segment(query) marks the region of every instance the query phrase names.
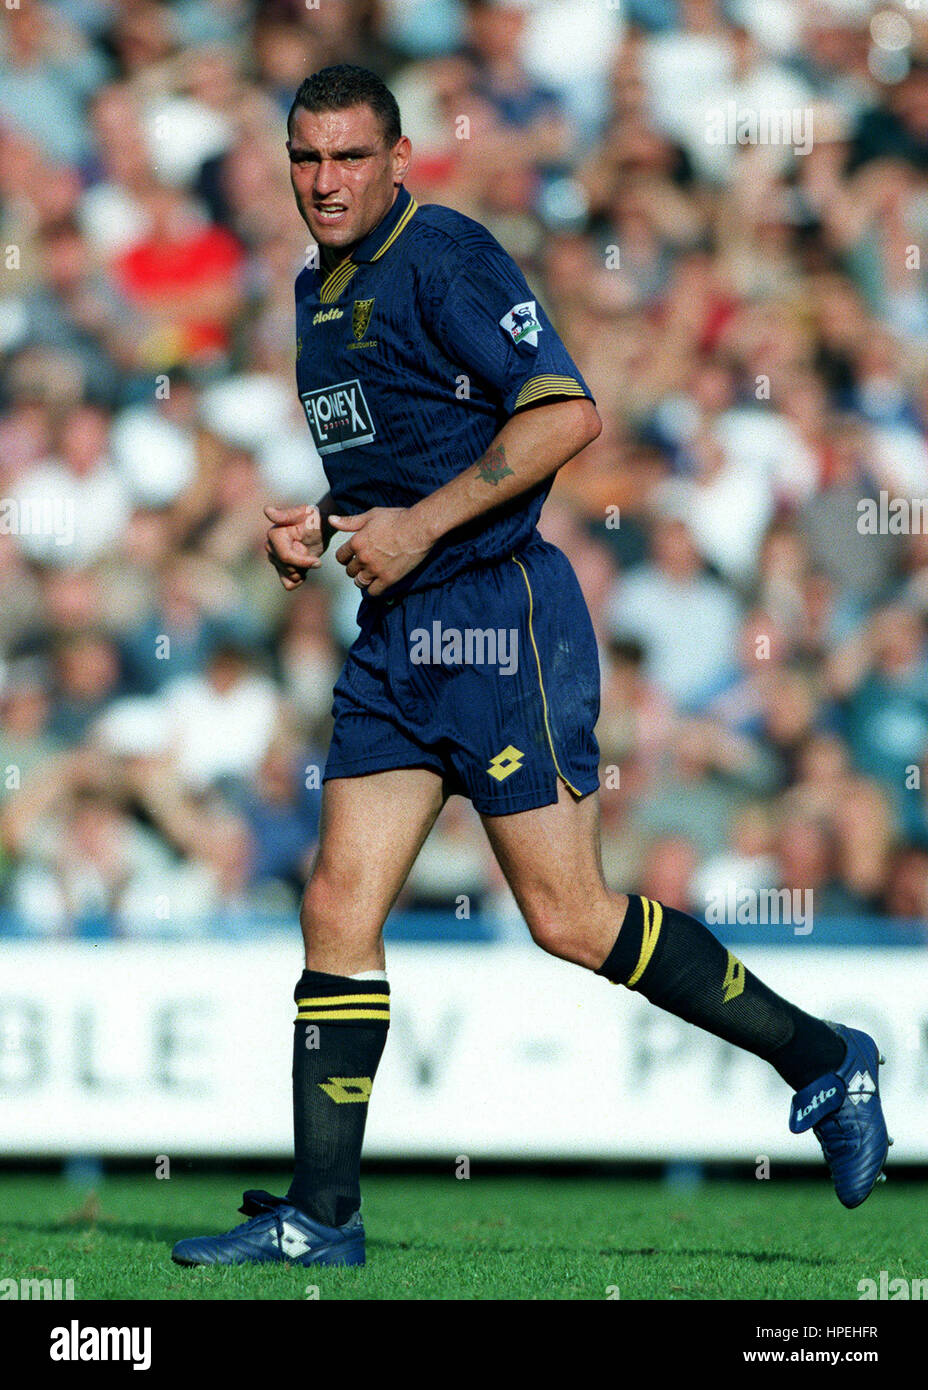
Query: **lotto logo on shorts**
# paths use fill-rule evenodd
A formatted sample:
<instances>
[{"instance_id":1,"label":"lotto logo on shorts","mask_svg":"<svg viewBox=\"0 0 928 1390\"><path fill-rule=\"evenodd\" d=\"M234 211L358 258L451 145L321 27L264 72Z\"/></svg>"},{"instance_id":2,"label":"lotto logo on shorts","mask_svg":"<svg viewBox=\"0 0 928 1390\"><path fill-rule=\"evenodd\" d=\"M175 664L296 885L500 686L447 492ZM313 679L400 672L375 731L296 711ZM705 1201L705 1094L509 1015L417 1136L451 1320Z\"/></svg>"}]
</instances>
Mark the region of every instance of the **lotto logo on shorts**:
<instances>
[{"instance_id":1,"label":"lotto logo on shorts","mask_svg":"<svg viewBox=\"0 0 928 1390\"><path fill-rule=\"evenodd\" d=\"M498 781L502 781L521 767L524 754L512 745L509 745L492 759L486 771Z\"/></svg>"},{"instance_id":2,"label":"lotto logo on shorts","mask_svg":"<svg viewBox=\"0 0 928 1390\"><path fill-rule=\"evenodd\" d=\"M321 456L371 442L376 433L359 379L300 393L315 445Z\"/></svg>"}]
</instances>

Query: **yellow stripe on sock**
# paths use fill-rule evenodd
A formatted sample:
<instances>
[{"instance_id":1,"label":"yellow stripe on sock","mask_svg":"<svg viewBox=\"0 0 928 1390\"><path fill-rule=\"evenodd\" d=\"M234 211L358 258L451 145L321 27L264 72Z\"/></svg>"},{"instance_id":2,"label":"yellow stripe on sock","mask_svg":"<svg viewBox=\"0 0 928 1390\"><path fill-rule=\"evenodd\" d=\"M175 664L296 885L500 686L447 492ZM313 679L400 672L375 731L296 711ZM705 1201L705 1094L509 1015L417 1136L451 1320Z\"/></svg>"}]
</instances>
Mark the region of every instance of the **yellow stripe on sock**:
<instances>
[{"instance_id":1,"label":"yellow stripe on sock","mask_svg":"<svg viewBox=\"0 0 928 1390\"><path fill-rule=\"evenodd\" d=\"M660 933L662 922L662 905L658 902L641 897L644 920L644 929L641 950L636 968L626 983L627 988L634 988L650 962ZM653 907L653 919L651 910Z\"/></svg>"},{"instance_id":2,"label":"yellow stripe on sock","mask_svg":"<svg viewBox=\"0 0 928 1390\"><path fill-rule=\"evenodd\" d=\"M303 1021L322 1022L336 1020L348 1021L368 1019L389 1022L390 1017L389 1010L359 1009L343 1009L338 1011L318 1012L299 1012L296 1021Z\"/></svg>"},{"instance_id":3,"label":"yellow stripe on sock","mask_svg":"<svg viewBox=\"0 0 928 1390\"><path fill-rule=\"evenodd\" d=\"M300 998L295 1001L299 1007L371 1003L386 1004L390 996L385 991L376 993L352 994Z\"/></svg>"}]
</instances>

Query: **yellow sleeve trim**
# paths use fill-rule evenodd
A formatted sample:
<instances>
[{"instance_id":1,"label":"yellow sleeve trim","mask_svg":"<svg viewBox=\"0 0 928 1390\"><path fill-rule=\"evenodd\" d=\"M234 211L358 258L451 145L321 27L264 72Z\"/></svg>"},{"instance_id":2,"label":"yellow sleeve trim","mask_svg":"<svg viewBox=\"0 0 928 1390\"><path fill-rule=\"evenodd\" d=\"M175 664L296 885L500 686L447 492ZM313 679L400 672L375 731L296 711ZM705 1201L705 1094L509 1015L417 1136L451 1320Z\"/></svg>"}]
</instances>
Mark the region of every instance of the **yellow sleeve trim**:
<instances>
[{"instance_id":1,"label":"yellow sleeve trim","mask_svg":"<svg viewBox=\"0 0 928 1390\"><path fill-rule=\"evenodd\" d=\"M532 378L522 386L514 404L514 409L551 395L585 397L587 393L575 378L551 374L543 374Z\"/></svg>"}]
</instances>

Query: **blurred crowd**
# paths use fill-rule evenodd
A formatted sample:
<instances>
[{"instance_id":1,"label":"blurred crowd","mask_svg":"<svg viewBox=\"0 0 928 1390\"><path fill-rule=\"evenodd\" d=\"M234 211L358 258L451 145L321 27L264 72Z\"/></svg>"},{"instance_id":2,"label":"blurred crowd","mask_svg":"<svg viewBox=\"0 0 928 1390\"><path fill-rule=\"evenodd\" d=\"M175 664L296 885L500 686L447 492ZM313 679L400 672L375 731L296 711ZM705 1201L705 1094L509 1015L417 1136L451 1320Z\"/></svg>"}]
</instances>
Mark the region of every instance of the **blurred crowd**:
<instances>
[{"instance_id":1,"label":"blurred crowd","mask_svg":"<svg viewBox=\"0 0 928 1390\"><path fill-rule=\"evenodd\" d=\"M816 918L928 919L928 539L924 525L861 527L860 499L928 499L928 6L860 0L469 0L27 0L0 12L0 909L6 931L138 935L251 929L292 916L315 849L333 684L354 634L358 594L330 553L318 577L288 596L265 561L263 503L316 500L327 487L294 391L293 281L311 251L289 187L284 118L301 78L332 61L372 66L394 89L414 151L408 186L419 202L444 202L484 222L518 260L595 393L604 432L558 476L541 528L576 566L601 643L602 850L607 881L698 912L725 887L813 890ZM400 906L486 913L505 935L525 934L470 803L452 798L421 854ZM794 141L718 138L717 114L794 116Z\"/></svg>"}]
</instances>

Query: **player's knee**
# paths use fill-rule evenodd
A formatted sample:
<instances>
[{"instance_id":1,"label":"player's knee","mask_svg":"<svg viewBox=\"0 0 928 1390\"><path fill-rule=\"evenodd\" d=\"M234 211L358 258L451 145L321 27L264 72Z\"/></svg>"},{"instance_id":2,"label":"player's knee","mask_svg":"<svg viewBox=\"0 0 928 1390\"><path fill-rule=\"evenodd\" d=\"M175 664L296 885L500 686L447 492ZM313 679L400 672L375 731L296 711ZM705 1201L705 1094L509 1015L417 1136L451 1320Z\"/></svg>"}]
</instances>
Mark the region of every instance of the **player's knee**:
<instances>
[{"instance_id":1,"label":"player's knee","mask_svg":"<svg viewBox=\"0 0 928 1390\"><path fill-rule=\"evenodd\" d=\"M590 968L594 968L602 960L600 921L602 904L585 897L581 902L573 897L539 892L523 902L523 910L533 941L547 953L562 959Z\"/></svg>"},{"instance_id":2,"label":"player's knee","mask_svg":"<svg viewBox=\"0 0 928 1390\"><path fill-rule=\"evenodd\" d=\"M324 948L336 943L340 946L366 945L377 940L383 925L380 910L370 896L359 892L356 880L339 873L329 873L324 867L317 865L305 889L301 906L300 921L303 938L307 948Z\"/></svg>"},{"instance_id":3,"label":"player's knee","mask_svg":"<svg viewBox=\"0 0 928 1390\"><path fill-rule=\"evenodd\" d=\"M547 953L563 959L572 959L571 951L572 945L570 931L564 922L548 915L542 915L529 919L529 927L534 943Z\"/></svg>"},{"instance_id":4,"label":"player's knee","mask_svg":"<svg viewBox=\"0 0 928 1390\"><path fill-rule=\"evenodd\" d=\"M523 910L533 941L547 953L566 960L574 960L576 956L578 931L576 920L567 907L545 894L535 896L523 905Z\"/></svg>"},{"instance_id":5,"label":"player's knee","mask_svg":"<svg viewBox=\"0 0 928 1390\"><path fill-rule=\"evenodd\" d=\"M301 907L300 920L303 937L307 945L325 940L337 932L340 917L344 922L346 905L346 900L337 883L333 882L330 876L317 867L305 889Z\"/></svg>"}]
</instances>

